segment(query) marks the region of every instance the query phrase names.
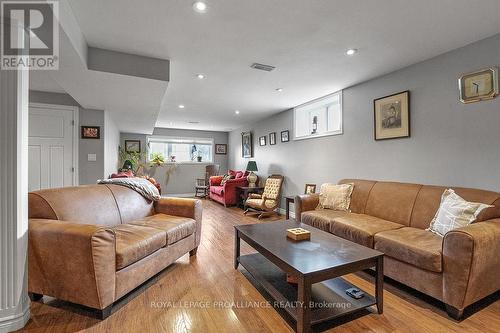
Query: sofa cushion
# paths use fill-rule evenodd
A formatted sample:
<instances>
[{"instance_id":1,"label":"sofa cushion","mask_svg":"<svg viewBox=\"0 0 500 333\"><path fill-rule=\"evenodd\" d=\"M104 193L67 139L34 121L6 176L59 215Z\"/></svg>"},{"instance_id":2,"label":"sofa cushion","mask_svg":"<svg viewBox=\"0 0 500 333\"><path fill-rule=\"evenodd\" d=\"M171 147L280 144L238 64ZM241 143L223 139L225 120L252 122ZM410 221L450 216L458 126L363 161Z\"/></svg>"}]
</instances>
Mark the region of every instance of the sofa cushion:
<instances>
[{"instance_id":1,"label":"sofa cushion","mask_svg":"<svg viewBox=\"0 0 500 333\"><path fill-rule=\"evenodd\" d=\"M318 208L323 208L336 210L341 211L350 211L350 205L351 197L354 186L353 184L342 184L338 185L329 183L321 184L320 193Z\"/></svg>"},{"instance_id":2,"label":"sofa cushion","mask_svg":"<svg viewBox=\"0 0 500 333\"><path fill-rule=\"evenodd\" d=\"M336 217L333 223L330 224L330 232L338 236L368 247L373 248L374 240L373 242L374 235L380 232L390 230L398 229L403 227L403 225L385 220L375 217L363 214L359 214L349 213L344 216Z\"/></svg>"},{"instance_id":3,"label":"sofa cushion","mask_svg":"<svg viewBox=\"0 0 500 333\"><path fill-rule=\"evenodd\" d=\"M410 227L405 227L400 229L381 232L375 235L375 249L385 253L388 256L415 266L424 269L435 272L442 272L442 244L443 238L429 231Z\"/></svg>"},{"instance_id":4,"label":"sofa cushion","mask_svg":"<svg viewBox=\"0 0 500 333\"><path fill-rule=\"evenodd\" d=\"M344 216L346 216L348 213L344 211L337 211L326 209L318 209L316 210L308 211L301 213L301 222L312 226L319 229L330 232L331 228L330 229L330 224L334 222L334 218Z\"/></svg>"},{"instance_id":5,"label":"sofa cushion","mask_svg":"<svg viewBox=\"0 0 500 333\"><path fill-rule=\"evenodd\" d=\"M129 224L147 226L166 231L166 242L168 246L180 240L189 236L195 232L196 228L196 222L194 219L183 217L164 214L157 214L138 220L132 222Z\"/></svg>"},{"instance_id":6,"label":"sofa cushion","mask_svg":"<svg viewBox=\"0 0 500 333\"><path fill-rule=\"evenodd\" d=\"M224 186L210 186L210 192L214 193L218 195L222 195L224 192Z\"/></svg>"},{"instance_id":7,"label":"sofa cushion","mask_svg":"<svg viewBox=\"0 0 500 333\"><path fill-rule=\"evenodd\" d=\"M166 245L166 241L165 232L156 228L136 225L124 224L113 227L116 236L116 266L118 270L128 266L151 254Z\"/></svg>"},{"instance_id":8,"label":"sofa cushion","mask_svg":"<svg viewBox=\"0 0 500 333\"><path fill-rule=\"evenodd\" d=\"M261 198L250 198L246 200L245 205L246 205L253 208L262 208L264 204L264 200ZM274 207L276 207L276 200L269 199L265 201L265 207L270 209Z\"/></svg>"},{"instance_id":9,"label":"sofa cushion","mask_svg":"<svg viewBox=\"0 0 500 333\"><path fill-rule=\"evenodd\" d=\"M386 182L377 182L371 189L366 205L365 214L404 225L409 226L411 216L416 198L422 186L423 185L406 183Z\"/></svg>"}]
</instances>

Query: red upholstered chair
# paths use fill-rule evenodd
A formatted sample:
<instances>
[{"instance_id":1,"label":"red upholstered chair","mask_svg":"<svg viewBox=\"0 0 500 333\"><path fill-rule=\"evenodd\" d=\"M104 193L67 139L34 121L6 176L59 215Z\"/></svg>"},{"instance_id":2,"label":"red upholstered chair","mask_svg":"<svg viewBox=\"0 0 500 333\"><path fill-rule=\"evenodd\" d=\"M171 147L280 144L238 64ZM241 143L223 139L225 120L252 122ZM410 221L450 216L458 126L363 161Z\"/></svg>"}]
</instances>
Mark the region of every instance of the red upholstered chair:
<instances>
[{"instance_id":1,"label":"red upholstered chair","mask_svg":"<svg viewBox=\"0 0 500 333\"><path fill-rule=\"evenodd\" d=\"M216 176L210 177L210 183L209 196L211 199L220 203L227 207L228 206L237 204L237 192L236 188L239 186L248 186L247 176L249 172L243 171L228 170L228 174L234 176L234 179L230 179L226 181L224 185L220 185L224 176Z\"/></svg>"}]
</instances>

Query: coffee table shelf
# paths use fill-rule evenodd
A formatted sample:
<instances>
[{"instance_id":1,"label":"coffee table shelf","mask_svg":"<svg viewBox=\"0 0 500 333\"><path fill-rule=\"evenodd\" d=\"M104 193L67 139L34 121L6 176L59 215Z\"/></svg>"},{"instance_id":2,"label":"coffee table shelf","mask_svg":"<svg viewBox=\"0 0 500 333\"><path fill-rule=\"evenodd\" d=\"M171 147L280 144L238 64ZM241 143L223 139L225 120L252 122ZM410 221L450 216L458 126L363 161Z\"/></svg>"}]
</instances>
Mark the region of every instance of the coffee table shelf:
<instances>
[{"instance_id":1,"label":"coffee table shelf","mask_svg":"<svg viewBox=\"0 0 500 333\"><path fill-rule=\"evenodd\" d=\"M342 278L336 278L313 284L311 292L311 301L318 306L311 308L311 326L346 315L377 304L374 297L365 292L365 296L358 300L351 298L344 291L355 286L349 283ZM239 257L239 262L271 297L279 304L284 305L283 307L291 317L297 320L298 313L295 307L298 297L296 287L286 282L286 273L285 273L262 255L258 253Z\"/></svg>"},{"instance_id":2,"label":"coffee table shelf","mask_svg":"<svg viewBox=\"0 0 500 333\"><path fill-rule=\"evenodd\" d=\"M234 251L234 268L237 269L240 264L248 271L247 277L252 280L277 301L278 305L285 304L284 309L296 322L296 332L301 333L311 332L311 326L327 320L337 318L376 304L378 313L383 314L383 253L352 242L315 228L292 220L235 226ZM341 276L370 268L376 268L375 297L367 294L357 301L346 294L345 290L354 286L345 281ZM293 241L286 236L287 229L302 228L308 230L311 236L309 241ZM240 245L241 239L256 250L258 254L240 255ZM289 285L286 281L285 273L293 276L297 281L297 287Z\"/></svg>"}]
</instances>

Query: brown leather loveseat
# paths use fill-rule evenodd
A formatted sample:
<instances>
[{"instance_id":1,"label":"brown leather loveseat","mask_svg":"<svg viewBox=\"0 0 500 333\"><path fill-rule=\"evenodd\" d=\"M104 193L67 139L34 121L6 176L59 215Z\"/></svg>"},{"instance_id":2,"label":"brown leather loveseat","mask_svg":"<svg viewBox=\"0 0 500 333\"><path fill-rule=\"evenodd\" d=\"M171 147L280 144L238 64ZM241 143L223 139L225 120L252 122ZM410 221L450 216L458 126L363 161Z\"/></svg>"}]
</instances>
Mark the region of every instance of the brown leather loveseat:
<instances>
[{"instance_id":1,"label":"brown leather loveseat","mask_svg":"<svg viewBox=\"0 0 500 333\"><path fill-rule=\"evenodd\" d=\"M474 224L450 231L443 237L426 230L439 207L441 196L447 187L430 186L415 184L346 179L339 183L355 183L351 199L350 213L324 209L316 210L319 199L319 194L297 196L295 200L295 215L297 220L355 242L384 252L384 271L385 275L435 298L445 303L449 315L457 319L461 317L465 307L495 292L500 289L500 193L474 189L454 188L455 192L466 200L488 204L495 207L483 210Z\"/></svg>"},{"instance_id":2,"label":"brown leather loveseat","mask_svg":"<svg viewBox=\"0 0 500 333\"><path fill-rule=\"evenodd\" d=\"M153 204L131 189L116 185L90 185L37 191L29 194L29 277L28 289L33 299L46 295L99 310L102 319L110 315L112 304L187 253L194 256L200 241L202 209L200 200L173 198L163 198Z\"/></svg>"}]
</instances>

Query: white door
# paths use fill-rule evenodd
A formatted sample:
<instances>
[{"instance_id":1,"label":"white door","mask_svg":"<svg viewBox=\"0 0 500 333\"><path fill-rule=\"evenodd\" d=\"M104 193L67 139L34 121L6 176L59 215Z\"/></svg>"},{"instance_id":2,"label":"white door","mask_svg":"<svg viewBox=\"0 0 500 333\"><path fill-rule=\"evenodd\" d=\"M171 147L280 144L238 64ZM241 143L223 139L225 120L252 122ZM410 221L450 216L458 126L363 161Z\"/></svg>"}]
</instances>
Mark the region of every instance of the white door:
<instances>
[{"instance_id":1,"label":"white door","mask_svg":"<svg viewBox=\"0 0 500 333\"><path fill-rule=\"evenodd\" d=\"M40 106L30 105L29 110L29 177L28 182L30 191L49 188L53 188L77 185L75 174L76 169L74 145L75 135L75 125L74 118L76 114L75 109L71 107L66 108L57 106Z\"/></svg>"}]
</instances>

